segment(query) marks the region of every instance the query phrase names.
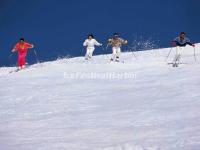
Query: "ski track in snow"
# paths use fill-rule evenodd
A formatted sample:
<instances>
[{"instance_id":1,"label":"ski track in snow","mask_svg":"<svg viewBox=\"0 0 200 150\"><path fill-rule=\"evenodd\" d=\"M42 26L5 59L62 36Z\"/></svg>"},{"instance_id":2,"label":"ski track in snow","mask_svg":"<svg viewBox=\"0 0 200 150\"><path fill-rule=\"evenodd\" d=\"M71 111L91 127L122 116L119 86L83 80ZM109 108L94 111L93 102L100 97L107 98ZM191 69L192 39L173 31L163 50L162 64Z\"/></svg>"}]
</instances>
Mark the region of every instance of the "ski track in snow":
<instances>
[{"instance_id":1,"label":"ski track in snow","mask_svg":"<svg viewBox=\"0 0 200 150\"><path fill-rule=\"evenodd\" d=\"M164 61L170 49L171 48L136 52L137 61L132 53L123 53L121 58L126 63L110 63L109 59L111 55L104 55L96 56L90 61L85 61L83 57L65 59L33 65L26 69L18 72L8 73L16 68L10 67L6 67L0 68L0 150L200 150L200 95L199 91L200 87L200 44L198 44L196 50L197 62L194 61L193 52L193 48L188 46L183 52L182 60L183 64L176 68L166 64L172 61L175 51L173 50L167 62ZM135 78L127 79L88 79L90 78L81 79L81 74L87 77L92 73L100 74L113 73L132 73ZM78 74L78 78L74 79L69 79L64 75L74 74Z\"/></svg>"}]
</instances>

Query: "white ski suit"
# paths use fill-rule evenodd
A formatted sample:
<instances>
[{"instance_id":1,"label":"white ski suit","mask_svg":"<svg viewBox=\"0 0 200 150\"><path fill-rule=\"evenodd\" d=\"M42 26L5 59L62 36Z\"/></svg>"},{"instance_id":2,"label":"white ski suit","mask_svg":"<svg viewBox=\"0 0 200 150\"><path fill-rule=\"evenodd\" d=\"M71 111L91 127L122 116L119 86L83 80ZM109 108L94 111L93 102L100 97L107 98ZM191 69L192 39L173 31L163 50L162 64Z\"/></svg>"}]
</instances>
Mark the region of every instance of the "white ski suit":
<instances>
[{"instance_id":1,"label":"white ski suit","mask_svg":"<svg viewBox=\"0 0 200 150\"><path fill-rule=\"evenodd\" d=\"M102 46L102 44L101 44L94 39L86 39L84 43L83 42L83 46L87 46L87 51L85 56L85 60L86 59L92 58L94 50L95 50L95 46Z\"/></svg>"}]
</instances>

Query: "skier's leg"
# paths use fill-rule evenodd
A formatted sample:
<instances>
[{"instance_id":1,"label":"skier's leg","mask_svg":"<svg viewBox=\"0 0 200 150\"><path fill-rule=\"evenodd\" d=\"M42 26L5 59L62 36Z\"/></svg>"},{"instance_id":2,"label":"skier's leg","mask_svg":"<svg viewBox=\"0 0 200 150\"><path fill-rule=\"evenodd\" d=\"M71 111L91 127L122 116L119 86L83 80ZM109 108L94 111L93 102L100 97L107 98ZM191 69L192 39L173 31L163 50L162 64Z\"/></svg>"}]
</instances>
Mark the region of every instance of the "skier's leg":
<instances>
[{"instance_id":1,"label":"skier's leg","mask_svg":"<svg viewBox=\"0 0 200 150\"><path fill-rule=\"evenodd\" d=\"M88 60L89 56L89 49L87 48L85 56L85 60Z\"/></svg>"},{"instance_id":2,"label":"skier's leg","mask_svg":"<svg viewBox=\"0 0 200 150\"><path fill-rule=\"evenodd\" d=\"M180 54L178 54L177 57L175 65L175 67L179 67L178 66L180 63Z\"/></svg>"},{"instance_id":3,"label":"skier's leg","mask_svg":"<svg viewBox=\"0 0 200 150\"><path fill-rule=\"evenodd\" d=\"M180 64L181 56L183 49L183 47L180 47L179 50L178 54L177 63Z\"/></svg>"},{"instance_id":4,"label":"skier's leg","mask_svg":"<svg viewBox=\"0 0 200 150\"><path fill-rule=\"evenodd\" d=\"M178 52L177 63L177 67L180 63L181 57L182 52L184 48L185 47L179 47Z\"/></svg>"},{"instance_id":5,"label":"skier's leg","mask_svg":"<svg viewBox=\"0 0 200 150\"><path fill-rule=\"evenodd\" d=\"M119 59L121 52L121 48L119 48L121 47L117 48L116 55L116 61L119 61Z\"/></svg>"},{"instance_id":6,"label":"skier's leg","mask_svg":"<svg viewBox=\"0 0 200 150\"><path fill-rule=\"evenodd\" d=\"M117 48L115 47L114 47L112 49L113 54L112 55L111 61L115 61L116 59L117 52Z\"/></svg>"},{"instance_id":7,"label":"skier's leg","mask_svg":"<svg viewBox=\"0 0 200 150\"><path fill-rule=\"evenodd\" d=\"M172 65L173 63L173 66L175 66L178 58L178 55L179 47L176 47L176 53L174 57L173 61Z\"/></svg>"},{"instance_id":8,"label":"skier's leg","mask_svg":"<svg viewBox=\"0 0 200 150\"><path fill-rule=\"evenodd\" d=\"M18 64L19 68L22 68L22 66L25 67L26 62L25 57L26 59L26 53L19 53L18 56Z\"/></svg>"},{"instance_id":9,"label":"skier's leg","mask_svg":"<svg viewBox=\"0 0 200 150\"><path fill-rule=\"evenodd\" d=\"M89 58L91 59L93 55L94 49L95 48L90 48L89 51Z\"/></svg>"},{"instance_id":10,"label":"skier's leg","mask_svg":"<svg viewBox=\"0 0 200 150\"><path fill-rule=\"evenodd\" d=\"M20 53L18 56L18 65L19 69L21 69L22 63L21 59L22 60Z\"/></svg>"},{"instance_id":11,"label":"skier's leg","mask_svg":"<svg viewBox=\"0 0 200 150\"><path fill-rule=\"evenodd\" d=\"M181 52L181 48L180 47L176 47L176 54L173 61L173 67L178 67L178 65L180 62Z\"/></svg>"},{"instance_id":12,"label":"skier's leg","mask_svg":"<svg viewBox=\"0 0 200 150\"><path fill-rule=\"evenodd\" d=\"M26 57L27 53L23 53L22 60L21 64L22 62L21 66L22 64L22 69L25 68L26 62Z\"/></svg>"}]
</instances>

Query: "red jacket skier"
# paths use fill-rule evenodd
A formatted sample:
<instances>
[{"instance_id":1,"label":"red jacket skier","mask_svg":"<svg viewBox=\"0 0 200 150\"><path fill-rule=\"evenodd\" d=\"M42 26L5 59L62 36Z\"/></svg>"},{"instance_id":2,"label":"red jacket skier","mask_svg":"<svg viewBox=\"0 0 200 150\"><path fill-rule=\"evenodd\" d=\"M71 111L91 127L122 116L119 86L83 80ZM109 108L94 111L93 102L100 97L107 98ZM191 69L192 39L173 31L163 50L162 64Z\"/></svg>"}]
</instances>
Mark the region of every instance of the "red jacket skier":
<instances>
[{"instance_id":1,"label":"red jacket skier","mask_svg":"<svg viewBox=\"0 0 200 150\"><path fill-rule=\"evenodd\" d=\"M13 49L12 52L14 52L18 51L18 63L19 69L21 69L25 68L26 62L25 58L26 59L27 52L29 48L33 48L34 46L32 44L25 42L24 38L20 38L20 42L17 43Z\"/></svg>"}]
</instances>

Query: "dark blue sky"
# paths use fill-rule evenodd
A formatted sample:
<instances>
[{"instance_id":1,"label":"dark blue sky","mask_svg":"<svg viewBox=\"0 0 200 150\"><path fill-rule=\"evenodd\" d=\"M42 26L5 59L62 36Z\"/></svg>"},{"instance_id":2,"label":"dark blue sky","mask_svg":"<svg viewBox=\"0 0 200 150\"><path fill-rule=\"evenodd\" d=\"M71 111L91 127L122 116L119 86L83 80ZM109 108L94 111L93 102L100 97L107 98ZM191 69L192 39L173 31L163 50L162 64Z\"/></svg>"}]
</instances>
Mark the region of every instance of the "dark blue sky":
<instances>
[{"instance_id":1,"label":"dark blue sky","mask_svg":"<svg viewBox=\"0 0 200 150\"><path fill-rule=\"evenodd\" d=\"M129 40L130 44L136 39L134 38L142 36L142 39L147 39L151 38L151 41L159 47L169 47L171 39L177 36L181 31L185 31L190 39L194 42L199 42L200 30L200 8L199 10L200 0L116 0L19 0L0 0L0 66L7 65L14 65L16 61L16 54L9 59L8 57L13 46L17 42L20 37L24 37L28 41L34 44L39 56L39 59L43 61L55 59L59 56L64 56L68 55L75 56L84 55L82 44L88 33L93 33L98 41L106 44L107 39L115 32L121 33L121 36ZM31 49L27 59L31 63L35 62L35 57L33 52ZM101 48L97 48L94 54L98 54L102 52ZM110 48L108 53L111 53Z\"/></svg>"}]
</instances>

